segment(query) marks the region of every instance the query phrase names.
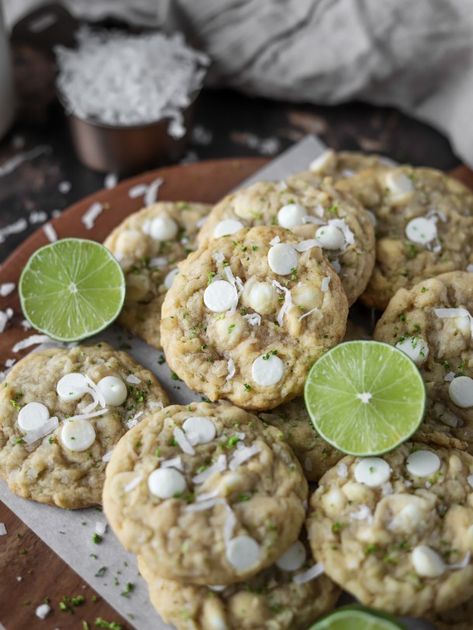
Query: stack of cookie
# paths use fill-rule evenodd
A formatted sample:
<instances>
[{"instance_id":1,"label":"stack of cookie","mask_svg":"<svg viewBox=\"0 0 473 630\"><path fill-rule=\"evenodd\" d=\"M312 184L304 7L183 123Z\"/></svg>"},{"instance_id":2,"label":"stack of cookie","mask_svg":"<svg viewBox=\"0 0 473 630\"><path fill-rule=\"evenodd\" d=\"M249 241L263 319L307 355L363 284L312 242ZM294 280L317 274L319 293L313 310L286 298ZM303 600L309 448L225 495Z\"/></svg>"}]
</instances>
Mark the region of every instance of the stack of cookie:
<instances>
[{"instance_id":1,"label":"stack of cookie","mask_svg":"<svg viewBox=\"0 0 473 630\"><path fill-rule=\"evenodd\" d=\"M473 274L467 270L473 263L473 196L464 186L436 170L395 165L381 157L328 151L305 171L280 182L260 182L229 195L212 208L199 203L159 202L134 214L116 228L104 243L121 263L126 277L128 296L118 323L153 346L164 350L168 366L193 390L210 402L173 407L153 374L105 344L48 350L29 355L14 367L0 393L0 473L20 496L73 509L102 502L111 526L124 546L136 554L153 603L163 618L183 630L304 628L335 606L341 587L365 603L396 614L433 615L441 627L469 628L473 591ZM382 457L347 458L313 432L301 394L311 364L346 336L348 308L357 301L384 311L374 331L374 338L395 345L417 363L426 384L429 399L426 418L411 442ZM367 335L351 325L347 333L353 338ZM308 481L318 485L309 501Z\"/></svg>"}]
</instances>

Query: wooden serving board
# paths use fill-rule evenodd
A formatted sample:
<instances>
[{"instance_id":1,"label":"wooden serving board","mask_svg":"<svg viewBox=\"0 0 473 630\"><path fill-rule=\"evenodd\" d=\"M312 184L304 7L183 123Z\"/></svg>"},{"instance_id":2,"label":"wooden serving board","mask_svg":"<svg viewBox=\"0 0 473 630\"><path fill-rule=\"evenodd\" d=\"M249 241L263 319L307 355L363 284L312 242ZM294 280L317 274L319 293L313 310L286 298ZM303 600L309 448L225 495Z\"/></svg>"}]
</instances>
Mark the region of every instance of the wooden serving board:
<instances>
[{"instance_id":1,"label":"wooden serving board","mask_svg":"<svg viewBox=\"0 0 473 630\"><path fill-rule=\"evenodd\" d=\"M24 628L39 628L82 629L82 621L87 621L92 629L97 617L116 621L129 628L130 622L122 618L104 601L95 599L94 591L64 562L30 530L4 505L0 503L0 521L6 524L7 535L0 538L0 623L8 630L20 630ZM137 184L150 182L159 177L165 181L159 191L159 200L184 200L213 203L268 162L265 158L246 158L211 161L160 169L124 181L112 190L103 190L76 203L51 222L60 239L73 236L103 241L110 231L128 215L142 207L142 198L134 199L129 197L128 190ZM16 342L32 334L21 327L22 315L16 291L0 300L0 309L12 308L15 314L8 327L0 336L0 368L8 358L20 358L22 353L13 355L11 349ZM7 282L17 283L22 269L30 256L37 248L49 242L41 228L19 246L0 268L0 284ZM96 201L106 204L106 208L98 218L92 230L87 230L81 222L82 214ZM74 613L60 610L59 603L64 596L78 596L85 596L85 603L74 609ZM53 610L44 622L35 617L35 608L48 597ZM460 167L451 174L473 188L473 172L465 167Z\"/></svg>"}]
</instances>

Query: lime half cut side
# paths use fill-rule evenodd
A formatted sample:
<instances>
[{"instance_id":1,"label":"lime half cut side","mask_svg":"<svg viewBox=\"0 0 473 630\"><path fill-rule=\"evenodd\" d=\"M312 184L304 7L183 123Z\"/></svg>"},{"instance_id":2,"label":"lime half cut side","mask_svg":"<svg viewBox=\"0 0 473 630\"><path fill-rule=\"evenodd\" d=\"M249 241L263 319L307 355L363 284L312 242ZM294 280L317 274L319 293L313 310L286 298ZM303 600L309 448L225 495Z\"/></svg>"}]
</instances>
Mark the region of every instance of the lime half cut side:
<instances>
[{"instance_id":1,"label":"lime half cut side","mask_svg":"<svg viewBox=\"0 0 473 630\"><path fill-rule=\"evenodd\" d=\"M315 429L329 443L344 453L359 456L377 455L390 451L410 437L418 428L424 416L426 401L425 388L421 374L411 359L393 346L375 341L358 340L341 344L333 348L316 361L310 371L305 384L305 403Z\"/></svg>"},{"instance_id":2,"label":"lime half cut side","mask_svg":"<svg viewBox=\"0 0 473 630\"><path fill-rule=\"evenodd\" d=\"M405 630L405 626L388 615L358 606L341 608L323 618L311 626L309 630Z\"/></svg>"},{"instance_id":3,"label":"lime half cut side","mask_svg":"<svg viewBox=\"0 0 473 630\"><path fill-rule=\"evenodd\" d=\"M57 241L38 249L30 258L22 273L19 284L19 293L23 313L33 327L54 339L67 342L80 340L98 333L114 321L122 308L125 296L125 279L119 263L105 247L96 242L82 239L71 238Z\"/></svg>"}]
</instances>

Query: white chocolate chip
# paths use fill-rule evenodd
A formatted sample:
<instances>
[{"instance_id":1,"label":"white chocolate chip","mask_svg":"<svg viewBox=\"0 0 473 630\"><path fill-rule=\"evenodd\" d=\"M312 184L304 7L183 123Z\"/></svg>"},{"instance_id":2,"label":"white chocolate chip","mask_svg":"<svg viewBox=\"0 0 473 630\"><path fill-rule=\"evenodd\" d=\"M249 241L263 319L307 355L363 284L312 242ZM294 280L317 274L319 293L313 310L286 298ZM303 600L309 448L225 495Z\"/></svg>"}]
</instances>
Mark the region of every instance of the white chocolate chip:
<instances>
[{"instance_id":1,"label":"white chocolate chip","mask_svg":"<svg viewBox=\"0 0 473 630\"><path fill-rule=\"evenodd\" d=\"M440 469L441 461L437 454L428 450L419 450L412 453L407 457L406 464L406 468L411 475L418 477L428 477L436 473Z\"/></svg>"},{"instance_id":2,"label":"white chocolate chip","mask_svg":"<svg viewBox=\"0 0 473 630\"><path fill-rule=\"evenodd\" d=\"M342 249L345 244L345 238L342 231L337 227L333 225L328 224L328 225L319 227L316 231L315 236L320 245L324 249L333 250Z\"/></svg>"},{"instance_id":3,"label":"white chocolate chip","mask_svg":"<svg viewBox=\"0 0 473 630\"><path fill-rule=\"evenodd\" d=\"M79 373L68 373L61 378L58 382L56 388L57 393L60 399L64 401L75 401L80 398L88 391L89 387L85 376Z\"/></svg>"},{"instance_id":4,"label":"white chocolate chip","mask_svg":"<svg viewBox=\"0 0 473 630\"><path fill-rule=\"evenodd\" d=\"M227 281L223 280L217 280L208 285L204 292L204 302L207 308L213 312L221 313L231 309L238 303L238 294L234 285Z\"/></svg>"},{"instance_id":5,"label":"white chocolate chip","mask_svg":"<svg viewBox=\"0 0 473 630\"><path fill-rule=\"evenodd\" d=\"M30 402L21 408L18 415L18 425L23 432L35 431L40 429L49 420L50 416L48 408L41 403L35 402Z\"/></svg>"},{"instance_id":6,"label":"white chocolate chip","mask_svg":"<svg viewBox=\"0 0 473 630\"><path fill-rule=\"evenodd\" d=\"M125 401L128 394L127 387L121 378L111 375L101 379L97 385L97 387L104 397L106 405L115 406L121 406Z\"/></svg>"},{"instance_id":7,"label":"white chocolate chip","mask_svg":"<svg viewBox=\"0 0 473 630\"><path fill-rule=\"evenodd\" d=\"M452 402L459 407L464 408L468 408L473 406L473 379L467 376L460 376L453 379L450 383L448 393L449 391L449 396Z\"/></svg>"},{"instance_id":8,"label":"white chocolate chip","mask_svg":"<svg viewBox=\"0 0 473 630\"><path fill-rule=\"evenodd\" d=\"M406 225L405 232L406 236L410 241L418 244L425 245L431 242L437 238L437 229L435 220L422 217L414 218Z\"/></svg>"},{"instance_id":9,"label":"white chocolate chip","mask_svg":"<svg viewBox=\"0 0 473 630\"><path fill-rule=\"evenodd\" d=\"M262 315L266 315L272 313L277 307L277 292L274 286L268 282L260 282L253 278L250 278L246 283L244 288L243 297L245 304L258 313Z\"/></svg>"},{"instance_id":10,"label":"white chocolate chip","mask_svg":"<svg viewBox=\"0 0 473 630\"><path fill-rule=\"evenodd\" d=\"M170 270L165 277L164 281L164 285L166 289L170 289L171 288L173 284L175 279L179 273L179 269L177 268L173 268L175 269Z\"/></svg>"},{"instance_id":11,"label":"white chocolate chip","mask_svg":"<svg viewBox=\"0 0 473 630\"><path fill-rule=\"evenodd\" d=\"M166 215L156 217L152 220L149 226L149 234L154 240L165 241L175 238L178 231L178 225L174 220Z\"/></svg>"},{"instance_id":12,"label":"white chocolate chip","mask_svg":"<svg viewBox=\"0 0 473 630\"><path fill-rule=\"evenodd\" d=\"M258 385L264 387L269 387L274 385L282 379L284 375L284 365L281 359L274 355L266 356L268 355L261 355L252 363L252 380Z\"/></svg>"},{"instance_id":13,"label":"white chocolate chip","mask_svg":"<svg viewBox=\"0 0 473 630\"><path fill-rule=\"evenodd\" d=\"M404 353L418 365L422 365L428 357L429 353L429 347L424 338L416 336L409 336L400 341L395 344L395 347Z\"/></svg>"},{"instance_id":14,"label":"white chocolate chip","mask_svg":"<svg viewBox=\"0 0 473 630\"><path fill-rule=\"evenodd\" d=\"M174 468L158 468L151 473L148 478L148 488L151 494L161 499L168 499L180 494L186 490L187 486L185 478L179 471Z\"/></svg>"},{"instance_id":15,"label":"white chocolate chip","mask_svg":"<svg viewBox=\"0 0 473 630\"><path fill-rule=\"evenodd\" d=\"M392 203L401 203L407 200L413 192L414 188L413 184L410 178L405 175L402 171L398 169L386 172L384 179L384 184L389 196L389 201Z\"/></svg>"},{"instance_id":16,"label":"white chocolate chip","mask_svg":"<svg viewBox=\"0 0 473 630\"><path fill-rule=\"evenodd\" d=\"M242 535L232 539L227 543L226 550L226 556L229 563L239 572L244 572L256 565L259 561L261 554L261 549L259 544L252 538L246 535Z\"/></svg>"},{"instance_id":17,"label":"white chocolate chip","mask_svg":"<svg viewBox=\"0 0 473 630\"><path fill-rule=\"evenodd\" d=\"M297 541L292 545L291 545L281 557L276 561L276 565L281 569L285 571L296 571L302 567L306 559L306 551L302 542Z\"/></svg>"},{"instance_id":18,"label":"white chocolate chip","mask_svg":"<svg viewBox=\"0 0 473 630\"><path fill-rule=\"evenodd\" d=\"M96 434L94 427L88 420L82 419L70 420L66 420L60 432L61 443L68 449L75 452L81 452L87 450L95 442Z\"/></svg>"},{"instance_id":19,"label":"white chocolate chip","mask_svg":"<svg viewBox=\"0 0 473 630\"><path fill-rule=\"evenodd\" d=\"M188 440L192 446L199 444L204 444L212 441L216 435L216 428L214 423L208 417L192 416L185 420L182 426Z\"/></svg>"},{"instance_id":20,"label":"white chocolate chip","mask_svg":"<svg viewBox=\"0 0 473 630\"><path fill-rule=\"evenodd\" d=\"M305 216L307 216L307 212L305 208L299 204L295 203L291 203L284 206L279 210L277 216L279 225L285 228L290 229L297 226L301 225Z\"/></svg>"},{"instance_id":21,"label":"white chocolate chip","mask_svg":"<svg viewBox=\"0 0 473 630\"><path fill-rule=\"evenodd\" d=\"M426 545L417 545L412 551L411 556L411 560L415 570L418 575L424 577L433 578L441 576L445 571L445 564L444 562L438 553Z\"/></svg>"},{"instance_id":22,"label":"white chocolate chip","mask_svg":"<svg viewBox=\"0 0 473 630\"><path fill-rule=\"evenodd\" d=\"M274 273L285 276L290 274L293 270L297 268L298 262L298 254L292 245L282 243L278 243L270 248L268 254L268 262L269 266Z\"/></svg>"},{"instance_id":23,"label":"white chocolate chip","mask_svg":"<svg viewBox=\"0 0 473 630\"><path fill-rule=\"evenodd\" d=\"M214 229L213 234L213 238L219 238L225 236L231 235L235 233L244 228L244 224L235 219L224 219L217 224Z\"/></svg>"},{"instance_id":24,"label":"white chocolate chip","mask_svg":"<svg viewBox=\"0 0 473 630\"><path fill-rule=\"evenodd\" d=\"M355 467L355 477L356 481L369 487L378 487L383 485L390 479L391 469L388 463L380 457L368 457L360 460Z\"/></svg>"}]
</instances>

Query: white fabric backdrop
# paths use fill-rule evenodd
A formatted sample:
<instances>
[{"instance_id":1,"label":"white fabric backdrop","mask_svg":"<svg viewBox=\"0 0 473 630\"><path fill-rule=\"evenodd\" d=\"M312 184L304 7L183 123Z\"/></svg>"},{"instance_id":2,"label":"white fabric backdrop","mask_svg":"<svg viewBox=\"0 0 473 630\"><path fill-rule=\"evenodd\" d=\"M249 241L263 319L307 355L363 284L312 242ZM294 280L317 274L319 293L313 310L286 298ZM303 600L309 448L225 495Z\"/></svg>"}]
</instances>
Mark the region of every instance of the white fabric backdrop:
<instances>
[{"instance_id":1,"label":"white fabric backdrop","mask_svg":"<svg viewBox=\"0 0 473 630\"><path fill-rule=\"evenodd\" d=\"M337 103L350 99L395 106L418 118L429 122L447 135L462 158L473 166L473 0L65 0L65 4L76 14L95 19L108 15L116 15L138 24L158 26L170 30L177 28L185 32L190 42L208 52L214 62L210 80L215 84L232 86L248 93L296 101L308 101L324 104ZM29 6L36 4L35 0L4 0L9 23Z\"/></svg>"}]
</instances>

